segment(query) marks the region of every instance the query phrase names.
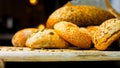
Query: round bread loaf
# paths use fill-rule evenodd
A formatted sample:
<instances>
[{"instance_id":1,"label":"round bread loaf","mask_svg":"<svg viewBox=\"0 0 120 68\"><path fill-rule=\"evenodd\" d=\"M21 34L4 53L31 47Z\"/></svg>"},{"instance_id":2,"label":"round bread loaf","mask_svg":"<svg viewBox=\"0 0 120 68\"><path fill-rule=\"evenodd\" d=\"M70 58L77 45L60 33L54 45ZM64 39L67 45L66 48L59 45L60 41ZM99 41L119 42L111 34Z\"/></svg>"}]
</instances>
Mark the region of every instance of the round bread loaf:
<instances>
[{"instance_id":1,"label":"round bread loaf","mask_svg":"<svg viewBox=\"0 0 120 68\"><path fill-rule=\"evenodd\" d=\"M67 21L75 24L80 27L82 26L83 27L94 25L99 25L104 21L111 18L115 18L114 17L112 14L105 10L99 7L88 5L78 5L80 6L76 5L72 5L73 4L69 5L65 5L62 7L54 11L48 18L46 24L46 28L53 28L54 24L59 22L62 21Z\"/></svg>"},{"instance_id":2,"label":"round bread loaf","mask_svg":"<svg viewBox=\"0 0 120 68\"><path fill-rule=\"evenodd\" d=\"M16 32L12 38L11 41L13 45L13 46L24 47L25 45L25 43L28 37L33 33L37 31L37 28L24 28L26 29L22 29Z\"/></svg>"},{"instance_id":3,"label":"round bread loaf","mask_svg":"<svg viewBox=\"0 0 120 68\"><path fill-rule=\"evenodd\" d=\"M35 33L28 38L25 45L28 47L33 48L68 48L68 43L63 39L52 29L44 29L43 31L39 31L36 33Z\"/></svg>"},{"instance_id":4,"label":"round bread loaf","mask_svg":"<svg viewBox=\"0 0 120 68\"><path fill-rule=\"evenodd\" d=\"M60 22L55 24L54 29L61 37L73 45L78 47L82 49L87 49L91 47L91 37L89 33L86 29L82 28L80 28L76 25L70 22L62 21Z\"/></svg>"},{"instance_id":5,"label":"round bread loaf","mask_svg":"<svg viewBox=\"0 0 120 68\"><path fill-rule=\"evenodd\" d=\"M111 44L113 42L118 39L119 39L120 35L120 20L116 18L117 19L111 19L107 20L101 24L96 32L94 33L93 38L94 47L99 50L106 50Z\"/></svg>"}]
</instances>

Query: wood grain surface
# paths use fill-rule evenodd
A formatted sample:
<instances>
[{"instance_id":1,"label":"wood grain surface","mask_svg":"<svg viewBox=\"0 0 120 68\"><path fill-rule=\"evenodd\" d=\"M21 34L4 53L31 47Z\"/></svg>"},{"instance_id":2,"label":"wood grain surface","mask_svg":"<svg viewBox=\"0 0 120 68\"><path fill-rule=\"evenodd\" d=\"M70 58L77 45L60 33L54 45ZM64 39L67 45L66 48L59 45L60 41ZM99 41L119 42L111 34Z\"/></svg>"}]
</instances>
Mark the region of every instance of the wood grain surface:
<instances>
[{"instance_id":1,"label":"wood grain surface","mask_svg":"<svg viewBox=\"0 0 120 68\"><path fill-rule=\"evenodd\" d=\"M5 62L44 62L59 61L119 61L120 59L120 51L106 51L90 50L81 50L72 48L68 49L33 49L25 47L0 47L0 59L1 59Z\"/></svg>"}]
</instances>

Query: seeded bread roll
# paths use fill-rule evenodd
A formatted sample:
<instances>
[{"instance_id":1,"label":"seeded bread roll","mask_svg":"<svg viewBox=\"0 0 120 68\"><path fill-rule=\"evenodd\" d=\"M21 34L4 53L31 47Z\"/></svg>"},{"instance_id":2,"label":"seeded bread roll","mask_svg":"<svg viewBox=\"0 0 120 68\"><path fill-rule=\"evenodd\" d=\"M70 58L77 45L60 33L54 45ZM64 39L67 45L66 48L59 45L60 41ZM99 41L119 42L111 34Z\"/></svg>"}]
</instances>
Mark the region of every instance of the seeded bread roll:
<instances>
[{"instance_id":1,"label":"seeded bread roll","mask_svg":"<svg viewBox=\"0 0 120 68\"><path fill-rule=\"evenodd\" d=\"M99 7L94 6L90 5L74 5L70 4L68 5L69 4L65 5L58 9L53 12L48 18L46 24L46 28L53 28L54 24L59 22L62 21L67 21L75 24L80 27L84 27L94 25L100 25L102 22L111 18L115 18L114 17L112 14L105 10Z\"/></svg>"},{"instance_id":2,"label":"seeded bread roll","mask_svg":"<svg viewBox=\"0 0 120 68\"><path fill-rule=\"evenodd\" d=\"M119 38L120 36L120 20L118 19L111 19L107 20L101 24L97 31L94 33L93 38L93 42L96 49L101 50L106 50L111 44L113 42Z\"/></svg>"},{"instance_id":3,"label":"seeded bread roll","mask_svg":"<svg viewBox=\"0 0 120 68\"><path fill-rule=\"evenodd\" d=\"M26 42L26 46L32 48L68 48L68 43L63 39L52 29L44 29L43 31L39 31L36 33L35 33L28 38Z\"/></svg>"},{"instance_id":4,"label":"seeded bread roll","mask_svg":"<svg viewBox=\"0 0 120 68\"><path fill-rule=\"evenodd\" d=\"M92 37L95 32L96 32L99 27L100 26L87 26L86 28L90 34L91 36Z\"/></svg>"},{"instance_id":5,"label":"seeded bread roll","mask_svg":"<svg viewBox=\"0 0 120 68\"><path fill-rule=\"evenodd\" d=\"M22 29L16 32L12 38L11 41L13 45L13 46L24 47L25 45L25 43L28 37L33 33L37 31L37 28L24 28L26 29Z\"/></svg>"},{"instance_id":6,"label":"seeded bread roll","mask_svg":"<svg viewBox=\"0 0 120 68\"><path fill-rule=\"evenodd\" d=\"M54 27L54 30L64 39L75 46L76 46L82 49L87 49L91 47L91 37L87 30L83 28L80 28L76 25L70 22L62 21L57 23L56 23Z\"/></svg>"}]
</instances>

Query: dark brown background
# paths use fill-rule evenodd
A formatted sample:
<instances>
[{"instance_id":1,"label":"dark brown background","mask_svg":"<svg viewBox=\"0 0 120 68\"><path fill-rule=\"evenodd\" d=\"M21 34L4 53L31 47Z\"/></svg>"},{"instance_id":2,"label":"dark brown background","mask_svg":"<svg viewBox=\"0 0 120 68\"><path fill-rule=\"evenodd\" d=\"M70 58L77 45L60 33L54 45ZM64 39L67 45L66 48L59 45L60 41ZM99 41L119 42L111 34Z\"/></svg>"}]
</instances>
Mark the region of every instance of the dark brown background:
<instances>
[{"instance_id":1,"label":"dark brown background","mask_svg":"<svg viewBox=\"0 0 120 68\"><path fill-rule=\"evenodd\" d=\"M40 24L46 24L46 21L48 17L51 13L57 9L62 6L70 0L38 0L38 3L35 5L31 5L29 2L29 0L0 0L0 45L12 45L11 43L11 39L15 32L16 32L21 29L31 27L36 27ZM7 20L10 18L14 19L13 20L13 24L12 28L9 28L7 25Z\"/></svg>"}]
</instances>

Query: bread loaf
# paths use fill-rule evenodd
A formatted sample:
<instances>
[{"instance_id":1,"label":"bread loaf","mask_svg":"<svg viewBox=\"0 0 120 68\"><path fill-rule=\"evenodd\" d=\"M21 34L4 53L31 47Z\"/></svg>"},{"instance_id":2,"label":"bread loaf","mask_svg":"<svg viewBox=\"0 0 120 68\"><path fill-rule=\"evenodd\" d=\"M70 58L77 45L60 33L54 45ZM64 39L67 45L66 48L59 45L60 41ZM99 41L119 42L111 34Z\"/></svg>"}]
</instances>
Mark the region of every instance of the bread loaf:
<instances>
[{"instance_id":1,"label":"bread loaf","mask_svg":"<svg viewBox=\"0 0 120 68\"><path fill-rule=\"evenodd\" d=\"M37 28L26 28L22 29L16 32L12 38L11 41L13 45L13 46L24 47L25 45L25 43L28 37L33 33L37 31Z\"/></svg>"},{"instance_id":2,"label":"bread loaf","mask_svg":"<svg viewBox=\"0 0 120 68\"><path fill-rule=\"evenodd\" d=\"M80 28L76 25L70 22L63 21L56 23L54 26L54 30L64 39L73 45L78 47L82 49L89 49L91 46L91 37L89 33L86 29L82 28Z\"/></svg>"},{"instance_id":3,"label":"bread loaf","mask_svg":"<svg viewBox=\"0 0 120 68\"><path fill-rule=\"evenodd\" d=\"M68 5L69 4L65 5L60 8L59 8L52 13L48 18L46 24L46 28L53 28L54 24L59 22L61 21L65 21L73 23L80 27L82 26L83 27L89 26L93 25L91 26L95 25L99 25L104 21L109 19L114 18L114 16L106 10L102 9L102 8L90 5L74 5L70 4Z\"/></svg>"},{"instance_id":4,"label":"bread loaf","mask_svg":"<svg viewBox=\"0 0 120 68\"><path fill-rule=\"evenodd\" d=\"M68 46L69 46L67 42L63 39L52 29L44 29L43 31L39 31L36 33L35 33L28 38L26 42L26 46L32 48L68 48Z\"/></svg>"}]
</instances>

